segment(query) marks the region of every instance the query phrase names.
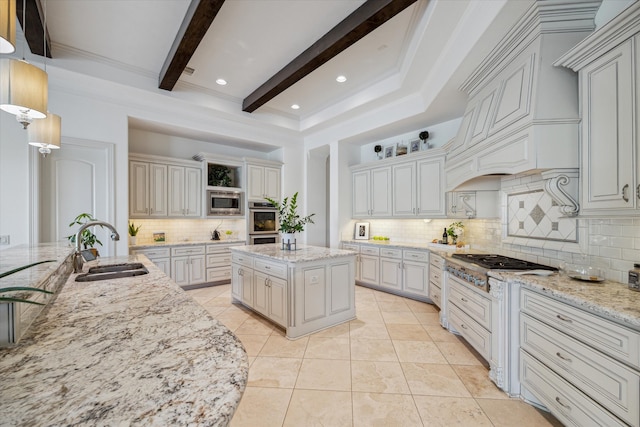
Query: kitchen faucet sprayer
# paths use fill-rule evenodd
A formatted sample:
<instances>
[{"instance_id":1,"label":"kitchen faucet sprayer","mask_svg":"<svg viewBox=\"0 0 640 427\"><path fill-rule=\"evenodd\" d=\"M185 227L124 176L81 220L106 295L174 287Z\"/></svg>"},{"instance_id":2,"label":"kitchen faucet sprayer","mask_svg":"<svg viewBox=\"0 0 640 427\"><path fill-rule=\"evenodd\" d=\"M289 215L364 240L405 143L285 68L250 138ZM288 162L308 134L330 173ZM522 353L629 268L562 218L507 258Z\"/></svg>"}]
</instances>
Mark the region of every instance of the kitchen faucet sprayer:
<instances>
[{"instance_id":1,"label":"kitchen faucet sprayer","mask_svg":"<svg viewBox=\"0 0 640 427\"><path fill-rule=\"evenodd\" d=\"M82 271L84 262L81 251L81 237L82 233L86 228L97 225L102 226L109 228L112 232L110 238L114 241L118 241L120 238L119 234L113 225L103 221L95 220L97 221L90 221L82 225L78 230L75 236L75 243L76 245L73 260L74 273L78 273Z\"/></svg>"}]
</instances>

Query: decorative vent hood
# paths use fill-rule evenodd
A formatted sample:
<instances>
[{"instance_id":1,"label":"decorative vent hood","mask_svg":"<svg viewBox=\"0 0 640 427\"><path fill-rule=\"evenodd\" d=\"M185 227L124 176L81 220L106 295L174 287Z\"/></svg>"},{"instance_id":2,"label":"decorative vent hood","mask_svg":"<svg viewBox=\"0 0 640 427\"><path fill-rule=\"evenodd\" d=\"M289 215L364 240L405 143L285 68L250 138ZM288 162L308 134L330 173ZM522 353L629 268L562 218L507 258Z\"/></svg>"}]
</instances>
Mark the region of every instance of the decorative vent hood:
<instances>
[{"instance_id":1,"label":"decorative vent hood","mask_svg":"<svg viewBox=\"0 0 640 427\"><path fill-rule=\"evenodd\" d=\"M459 131L450 148L445 165L447 190L454 190L462 184L479 176L547 171L546 176L553 176L554 182L549 188L556 188L555 194L563 194L558 185L566 179L557 179L559 175L576 179L579 165L579 104L577 74L553 66L553 62L595 29L594 18L601 1L583 1L537 0L459 89L469 94L469 101ZM569 206L568 211L577 210L577 206ZM558 174L547 172L558 168ZM569 191L573 193L575 185L571 184Z\"/></svg>"}]
</instances>

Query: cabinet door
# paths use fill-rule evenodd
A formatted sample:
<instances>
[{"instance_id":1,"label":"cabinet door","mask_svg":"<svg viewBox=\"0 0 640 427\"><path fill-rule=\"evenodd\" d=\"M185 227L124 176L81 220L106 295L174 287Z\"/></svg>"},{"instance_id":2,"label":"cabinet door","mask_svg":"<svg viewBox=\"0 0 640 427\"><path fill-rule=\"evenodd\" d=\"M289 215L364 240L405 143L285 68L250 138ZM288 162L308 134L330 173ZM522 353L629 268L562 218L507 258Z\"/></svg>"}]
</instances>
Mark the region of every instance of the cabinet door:
<instances>
[{"instance_id":1,"label":"cabinet door","mask_svg":"<svg viewBox=\"0 0 640 427\"><path fill-rule=\"evenodd\" d=\"M206 282L206 280L205 255L199 256L193 256L189 257L189 284L197 284Z\"/></svg>"},{"instance_id":2,"label":"cabinet door","mask_svg":"<svg viewBox=\"0 0 640 427\"><path fill-rule=\"evenodd\" d=\"M601 57L581 70L582 122L582 210L601 209L634 209L636 196L633 150L633 112L634 108L633 93L634 83L631 44L629 40Z\"/></svg>"},{"instance_id":3,"label":"cabinet door","mask_svg":"<svg viewBox=\"0 0 640 427\"><path fill-rule=\"evenodd\" d=\"M268 299L269 306L268 315L270 319L279 324L286 327L286 321L287 317L286 314L286 295L287 281L282 279L270 276L268 284L269 286L269 301Z\"/></svg>"},{"instance_id":4,"label":"cabinet door","mask_svg":"<svg viewBox=\"0 0 640 427\"><path fill-rule=\"evenodd\" d=\"M253 308L264 315L268 316L269 307L268 306L268 283L269 277L262 273L258 272L254 272L253 279L254 284L253 288L254 292L254 301Z\"/></svg>"},{"instance_id":5,"label":"cabinet door","mask_svg":"<svg viewBox=\"0 0 640 427\"><path fill-rule=\"evenodd\" d=\"M150 165L149 192L149 216L154 217L163 217L167 216L167 192L168 188L167 175L167 166L165 165L152 163Z\"/></svg>"},{"instance_id":6,"label":"cabinet door","mask_svg":"<svg viewBox=\"0 0 640 427\"><path fill-rule=\"evenodd\" d=\"M391 168L388 167L371 170L371 186L369 190L370 194L371 208L371 216L390 216L392 212L391 205L392 196L391 189Z\"/></svg>"},{"instance_id":7,"label":"cabinet door","mask_svg":"<svg viewBox=\"0 0 640 427\"><path fill-rule=\"evenodd\" d=\"M438 216L444 216L446 213L445 201L444 174L444 158L436 158L417 162L417 195L416 199L417 211L417 215L429 217Z\"/></svg>"},{"instance_id":8,"label":"cabinet door","mask_svg":"<svg viewBox=\"0 0 640 427\"><path fill-rule=\"evenodd\" d=\"M416 166L415 162L410 162L412 163L397 165L393 167L392 191L393 195L393 216L416 216L415 202L414 204L416 190L416 177L415 170Z\"/></svg>"},{"instance_id":9,"label":"cabinet door","mask_svg":"<svg viewBox=\"0 0 640 427\"><path fill-rule=\"evenodd\" d=\"M181 286L189 284L189 257L171 257L171 277L177 284Z\"/></svg>"},{"instance_id":10,"label":"cabinet door","mask_svg":"<svg viewBox=\"0 0 640 427\"><path fill-rule=\"evenodd\" d=\"M362 171L354 172L352 176L353 203L352 210L352 217L366 217L370 216L370 170L366 171Z\"/></svg>"},{"instance_id":11,"label":"cabinet door","mask_svg":"<svg viewBox=\"0 0 640 427\"><path fill-rule=\"evenodd\" d=\"M242 300L245 304L251 307L254 307L254 293L255 295L254 286L254 271L245 267L243 270L242 280L241 282Z\"/></svg>"},{"instance_id":12,"label":"cabinet door","mask_svg":"<svg viewBox=\"0 0 640 427\"><path fill-rule=\"evenodd\" d=\"M422 296L429 296L429 269L427 263L423 263L411 261L403 261L403 290L410 293Z\"/></svg>"},{"instance_id":13,"label":"cabinet door","mask_svg":"<svg viewBox=\"0 0 640 427\"><path fill-rule=\"evenodd\" d=\"M171 277L171 262L170 258L159 258L157 259L153 259L152 262L160 269L164 272L164 274Z\"/></svg>"},{"instance_id":14,"label":"cabinet door","mask_svg":"<svg viewBox=\"0 0 640 427\"><path fill-rule=\"evenodd\" d=\"M236 300L243 301L242 290L242 286L243 274L244 274L242 266L238 264L232 264L231 269L232 269L231 288L231 292L232 298Z\"/></svg>"},{"instance_id":15,"label":"cabinet door","mask_svg":"<svg viewBox=\"0 0 640 427\"><path fill-rule=\"evenodd\" d=\"M281 170L278 168L264 167L264 190L265 196L275 200L279 201L281 197Z\"/></svg>"},{"instance_id":16,"label":"cabinet door","mask_svg":"<svg viewBox=\"0 0 640 427\"><path fill-rule=\"evenodd\" d=\"M201 217L201 204L203 191L201 184L201 170L196 168L187 168L185 170L185 178L184 201L185 216L196 217Z\"/></svg>"},{"instance_id":17,"label":"cabinet door","mask_svg":"<svg viewBox=\"0 0 640 427\"><path fill-rule=\"evenodd\" d=\"M129 163L129 212L131 217L143 217L149 215L149 164L145 162L131 161Z\"/></svg>"},{"instance_id":18,"label":"cabinet door","mask_svg":"<svg viewBox=\"0 0 640 427\"><path fill-rule=\"evenodd\" d=\"M168 202L169 200L168 213L169 216L184 216L184 199L185 177L185 171L184 167L174 166L169 165L168 168L169 181Z\"/></svg>"},{"instance_id":19,"label":"cabinet door","mask_svg":"<svg viewBox=\"0 0 640 427\"><path fill-rule=\"evenodd\" d=\"M361 281L364 282L375 285L379 285L379 257L374 256L360 255L360 269Z\"/></svg>"},{"instance_id":20,"label":"cabinet door","mask_svg":"<svg viewBox=\"0 0 640 427\"><path fill-rule=\"evenodd\" d=\"M263 201L265 193L263 186L264 182L264 168L260 166L248 165L247 168L247 199L252 200Z\"/></svg>"},{"instance_id":21,"label":"cabinet door","mask_svg":"<svg viewBox=\"0 0 640 427\"><path fill-rule=\"evenodd\" d=\"M380 286L382 286L398 290L400 290L402 286L402 261L400 260L385 258L380 257Z\"/></svg>"}]
</instances>

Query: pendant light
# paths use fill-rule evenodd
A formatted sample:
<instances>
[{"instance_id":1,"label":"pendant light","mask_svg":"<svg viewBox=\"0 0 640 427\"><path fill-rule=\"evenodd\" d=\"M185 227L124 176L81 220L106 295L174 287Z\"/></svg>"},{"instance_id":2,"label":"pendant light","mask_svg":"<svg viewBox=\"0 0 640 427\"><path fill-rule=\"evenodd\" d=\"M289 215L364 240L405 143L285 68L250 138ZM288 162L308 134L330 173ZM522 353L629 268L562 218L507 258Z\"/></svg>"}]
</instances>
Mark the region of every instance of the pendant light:
<instances>
[{"instance_id":1,"label":"pendant light","mask_svg":"<svg viewBox=\"0 0 640 427\"><path fill-rule=\"evenodd\" d=\"M33 119L42 119L46 117L48 97L48 80L47 73L41 69L25 61L23 53L23 60L5 59L0 60L0 109L15 115L17 120L22 124L25 130ZM26 1L23 0L23 30L26 39Z\"/></svg>"},{"instance_id":2,"label":"pendant light","mask_svg":"<svg viewBox=\"0 0 640 427\"><path fill-rule=\"evenodd\" d=\"M16 40L16 27L15 23L16 9L16 0L0 0L0 54L6 54L15 52Z\"/></svg>"},{"instance_id":3,"label":"pendant light","mask_svg":"<svg viewBox=\"0 0 640 427\"><path fill-rule=\"evenodd\" d=\"M61 117L48 111L45 119L35 120L29 127L27 131L29 144L33 146L39 147L38 151L45 157L50 153L52 149L59 149L61 145Z\"/></svg>"}]
</instances>

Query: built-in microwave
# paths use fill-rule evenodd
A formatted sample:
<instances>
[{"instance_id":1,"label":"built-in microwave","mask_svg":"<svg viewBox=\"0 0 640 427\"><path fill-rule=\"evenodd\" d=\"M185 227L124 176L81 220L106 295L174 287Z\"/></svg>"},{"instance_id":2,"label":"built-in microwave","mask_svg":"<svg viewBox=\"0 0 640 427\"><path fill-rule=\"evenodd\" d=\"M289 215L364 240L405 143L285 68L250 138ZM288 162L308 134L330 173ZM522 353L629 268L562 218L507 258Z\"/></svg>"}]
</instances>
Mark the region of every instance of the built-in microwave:
<instances>
[{"instance_id":1,"label":"built-in microwave","mask_svg":"<svg viewBox=\"0 0 640 427\"><path fill-rule=\"evenodd\" d=\"M207 190L207 201L208 203L207 212L209 216L239 216L243 215L242 206L242 192L237 191Z\"/></svg>"}]
</instances>

